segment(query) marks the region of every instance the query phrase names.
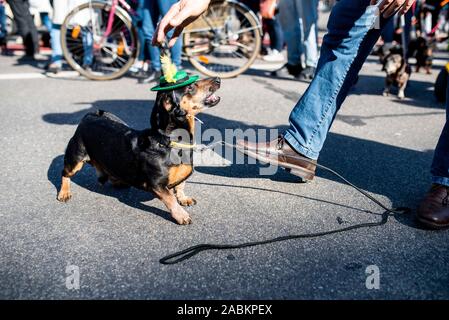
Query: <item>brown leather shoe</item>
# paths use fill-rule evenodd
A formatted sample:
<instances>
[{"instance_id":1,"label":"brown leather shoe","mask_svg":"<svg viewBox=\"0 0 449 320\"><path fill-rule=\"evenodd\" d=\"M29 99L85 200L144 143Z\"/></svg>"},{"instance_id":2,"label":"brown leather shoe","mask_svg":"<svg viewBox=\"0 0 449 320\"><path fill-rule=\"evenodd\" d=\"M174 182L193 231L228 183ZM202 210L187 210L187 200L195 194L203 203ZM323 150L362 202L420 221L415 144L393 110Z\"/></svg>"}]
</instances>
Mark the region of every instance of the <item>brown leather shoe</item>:
<instances>
[{"instance_id":1,"label":"brown leather shoe","mask_svg":"<svg viewBox=\"0 0 449 320\"><path fill-rule=\"evenodd\" d=\"M316 167L316 161L305 157L294 150L290 146L286 141L282 135L279 138L270 142L257 143L253 143L241 140L236 141L237 150L264 163L268 163L274 165L287 169L291 173L302 178L302 179L310 181L314 179Z\"/></svg>"},{"instance_id":2,"label":"brown leather shoe","mask_svg":"<svg viewBox=\"0 0 449 320\"><path fill-rule=\"evenodd\" d=\"M436 229L444 228L449 227L449 209L448 202L449 196L447 187L442 185L434 184L425 196L421 202L418 208L417 213L417 217L418 221L428 227Z\"/></svg>"}]
</instances>

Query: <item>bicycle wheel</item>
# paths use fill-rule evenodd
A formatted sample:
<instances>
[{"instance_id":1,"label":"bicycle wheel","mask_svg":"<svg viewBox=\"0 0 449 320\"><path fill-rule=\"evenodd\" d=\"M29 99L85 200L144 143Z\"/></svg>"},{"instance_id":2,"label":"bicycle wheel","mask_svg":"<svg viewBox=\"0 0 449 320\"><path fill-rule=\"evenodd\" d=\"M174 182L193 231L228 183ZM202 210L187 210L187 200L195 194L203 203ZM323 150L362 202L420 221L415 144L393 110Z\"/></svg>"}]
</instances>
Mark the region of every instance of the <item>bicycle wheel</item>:
<instances>
[{"instance_id":1,"label":"bicycle wheel","mask_svg":"<svg viewBox=\"0 0 449 320\"><path fill-rule=\"evenodd\" d=\"M73 9L67 16L61 27L61 43L64 56L68 64L82 75L93 80L110 80L118 78L125 74L132 65L137 55L139 48L138 38L130 17L122 8L117 7L115 13L113 24L109 35L105 37L111 6L108 2L95 1L83 4Z\"/></svg>"},{"instance_id":2,"label":"bicycle wheel","mask_svg":"<svg viewBox=\"0 0 449 320\"><path fill-rule=\"evenodd\" d=\"M258 56L261 46L261 26L256 16L251 10L241 3L231 0L227 1L213 2L205 13L184 31L184 52L188 57L191 64L200 72L208 76L218 76L222 78L230 78L235 77L247 70Z\"/></svg>"}]
</instances>

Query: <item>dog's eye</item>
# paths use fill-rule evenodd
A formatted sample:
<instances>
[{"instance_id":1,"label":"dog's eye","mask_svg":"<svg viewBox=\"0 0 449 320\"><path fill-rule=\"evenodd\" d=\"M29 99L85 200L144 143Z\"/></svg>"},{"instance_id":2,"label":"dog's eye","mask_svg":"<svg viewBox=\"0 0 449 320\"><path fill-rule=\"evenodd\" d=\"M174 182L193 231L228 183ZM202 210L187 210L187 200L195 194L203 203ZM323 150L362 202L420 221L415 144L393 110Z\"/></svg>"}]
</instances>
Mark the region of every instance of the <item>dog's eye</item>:
<instances>
[{"instance_id":1,"label":"dog's eye","mask_svg":"<svg viewBox=\"0 0 449 320\"><path fill-rule=\"evenodd\" d=\"M195 91L195 87L192 85L188 86L187 86L185 90L186 93L193 94Z\"/></svg>"}]
</instances>

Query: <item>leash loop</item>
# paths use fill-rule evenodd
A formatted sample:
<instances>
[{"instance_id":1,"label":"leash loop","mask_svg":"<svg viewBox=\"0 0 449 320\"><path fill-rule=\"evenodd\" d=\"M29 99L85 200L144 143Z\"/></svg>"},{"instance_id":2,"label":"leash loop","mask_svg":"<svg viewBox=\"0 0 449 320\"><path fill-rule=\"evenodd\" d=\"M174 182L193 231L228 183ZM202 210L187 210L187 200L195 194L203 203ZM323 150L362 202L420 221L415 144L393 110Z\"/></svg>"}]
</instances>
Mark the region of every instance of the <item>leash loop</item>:
<instances>
[{"instance_id":1,"label":"leash loop","mask_svg":"<svg viewBox=\"0 0 449 320\"><path fill-rule=\"evenodd\" d=\"M192 246L164 257L159 260L160 263L166 265L173 265L189 259L203 251L212 250L225 250L238 249L263 245L284 241L296 239L314 238L334 234L365 228L370 228L385 225L388 221L391 214L407 214L411 212L411 209L406 207L390 208L368 193L352 183L339 173L332 169L314 162L308 158L297 156L296 158L315 164L317 167L322 169L331 173L343 181L344 183L353 188L369 200L385 210L380 221L363 223L338 229L313 233L309 233L294 235L289 235L258 241L235 244L200 244ZM194 149L194 151L202 152L205 150L211 149L220 144L234 148L237 146L224 141L220 141L207 145L203 145Z\"/></svg>"}]
</instances>

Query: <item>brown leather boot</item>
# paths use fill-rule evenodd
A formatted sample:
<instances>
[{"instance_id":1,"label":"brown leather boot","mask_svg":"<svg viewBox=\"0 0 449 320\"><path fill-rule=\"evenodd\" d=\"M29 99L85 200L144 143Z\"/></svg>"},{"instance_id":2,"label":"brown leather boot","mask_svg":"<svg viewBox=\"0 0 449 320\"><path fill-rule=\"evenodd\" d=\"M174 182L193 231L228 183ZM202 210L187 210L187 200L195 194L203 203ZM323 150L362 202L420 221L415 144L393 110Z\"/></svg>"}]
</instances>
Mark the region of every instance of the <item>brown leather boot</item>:
<instances>
[{"instance_id":1,"label":"brown leather boot","mask_svg":"<svg viewBox=\"0 0 449 320\"><path fill-rule=\"evenodd\" d=\"M431 188L427 193L424 198L421 202L417 210L417 220L426 226L435 229L437 229L449 227L449 209L448 202L449 196L447 187L439 184L434 184Z\"/></svg>"},{"instance_id":2,"label":"brown leather boot","mask_svg":"<svg viewBox=\"0 0 449 320\"><path fill-rule=\"evenodd\" d=\"M257 143L253 143L241 140L236 141L237 150L264 163L268 163L274 165L287 169L291 173L302 178L302 179L310 181L314 179L316 167L316 161L305 157L292 149L282 135L279 138L270 142Z\"/></svg>"}]
</instances>

